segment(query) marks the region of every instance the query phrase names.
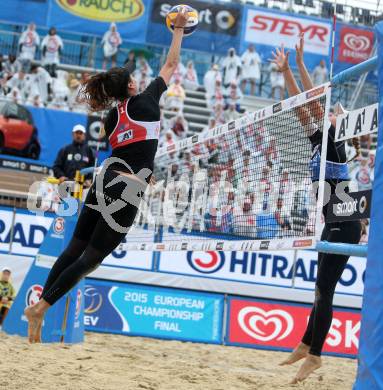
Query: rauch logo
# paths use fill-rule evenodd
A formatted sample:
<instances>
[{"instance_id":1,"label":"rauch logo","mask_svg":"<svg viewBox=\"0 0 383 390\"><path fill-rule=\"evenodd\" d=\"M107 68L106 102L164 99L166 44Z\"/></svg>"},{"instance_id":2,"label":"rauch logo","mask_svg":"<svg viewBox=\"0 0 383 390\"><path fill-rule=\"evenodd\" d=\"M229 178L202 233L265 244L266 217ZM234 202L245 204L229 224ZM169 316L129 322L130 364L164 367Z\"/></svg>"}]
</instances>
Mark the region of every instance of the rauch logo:
<instances>
[{"instance_id":1,"label":"rauch logo","mask_svg":"<svg viewBox=\"0 0 383 390\"><path fill-rule=\"evenodd\" d=\"M223 252L209 251L205 252L201 252L187 251L187 260L189 264L192 268L200 273L209 274L214 273L220 270L223 266L225 262L225 256Z\"/></svg>"},{"instance_id":2,"label":"rauch logo","mask_svg":"<svg viewBox=\"0 0 383 390\"><path fill-rule=\"evenodd\" d=\"M277 340L281 340L287 337L293 329L294 323L293 319L290 314L283 310L276 309L267 311L255 306L247 306L240 310L238 314L238 322L240 327L246 334L255 339L265 342L276 339Z\"/></svg>"},{"instance_id":3,"label":"rauch logo","mask_svg":"<svg viewBox=\"0 0 383 390\"><path fill-rule=\"evenodd\" d=\"M145 8L141 0L55 0L59 5L67 11L75 15L83 18L106 22L124 22L133 20L139 18L144 12Z\"/></svg>"}]
</instances>

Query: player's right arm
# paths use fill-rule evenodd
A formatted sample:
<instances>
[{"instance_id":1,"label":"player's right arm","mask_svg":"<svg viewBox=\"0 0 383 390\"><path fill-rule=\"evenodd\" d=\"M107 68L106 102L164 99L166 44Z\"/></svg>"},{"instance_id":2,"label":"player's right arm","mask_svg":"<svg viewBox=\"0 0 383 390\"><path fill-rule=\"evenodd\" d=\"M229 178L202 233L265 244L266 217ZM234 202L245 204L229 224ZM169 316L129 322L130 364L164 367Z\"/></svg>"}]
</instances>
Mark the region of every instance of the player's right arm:
<instances>
[{"instance_id":1,"label":"player's right arm","mask_svg":"<svg viewBox=\"0 0 383 390\"><path fill-rule=\"evenodd\" d=\"M188 15L186 7L180 9L174 22L174 29L172 41L169 50L166 61L161 70L159 74L165 82L168 85L171 77L176 69L179 62L182 41L184 32L184 28L188 20Z\"/></svg>"},{"instance_id":2,"label":"player's right arm","mask_svg":"<svg viewBox=\"0 0 383 390\"><path fill-rule=\"evenodd\" d=\"M289 96L294 96L300 94L301 92L294 75L290 67L289 62L289 51L285 52L283 44L280 49L277 47L275 52L272 52L273 58L271 61L277 65L278 69L283 75L288 92ZM309 136L311 132L308 126L310 126L311 118L309 111L303 107L296 107L295 111L302 126L306 129L306 132Z\"/></svg>"},{"instance_id":3,"label":"player's right arm","mask_svg":"<svg viewBox=\"0 0 383 390\"><path fill-rule=\"evenodd\" d=\"M304 36L303 32L300 36L299 44L295 46L296 50L296 61L304 91L310 90L314 88L314 85L311 78L306 66L304 62ZM323 118L324 112L319 102L315 101L308 105L311 115L320 121Z\"/></svg>"},{"instance_id":4,"label":"player's right arm","mask_svg":"<svg viewBox=\"0 0 383 390\"><path fill-rule=\"evenodd\" d=\"M312 89L314 86L309 73L305 65L304 60L304 35L303 32L300 36L299 44L295 45L296 51L296 61L298 68L302 84L305 91Z\"/></svg>"}]
</instances>

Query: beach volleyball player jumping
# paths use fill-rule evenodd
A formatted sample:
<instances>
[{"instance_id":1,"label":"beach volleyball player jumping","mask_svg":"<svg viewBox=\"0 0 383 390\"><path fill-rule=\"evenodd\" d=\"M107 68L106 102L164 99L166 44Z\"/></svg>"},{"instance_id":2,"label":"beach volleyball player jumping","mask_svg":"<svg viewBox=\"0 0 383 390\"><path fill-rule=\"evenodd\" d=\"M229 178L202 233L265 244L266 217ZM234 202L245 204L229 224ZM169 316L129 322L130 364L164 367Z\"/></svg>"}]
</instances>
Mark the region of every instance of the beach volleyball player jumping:
<instances>
[{"instance_id":1,"label":"beach volleyball player jumping","mask_svg":"<svg viewBox=\"0 0 383 390\"><path fill-rule=\"evenodd\" d=\"M336 286L346 266L349 256L323 253L318 253L318 264L314 303L306 330L300 343L291 354L281 365L287 365L292 364L304 358L304 360L293 381L294 383L304 380L315 370L321 367L321 352L332 322L333 310L332 302ZM325 182L333 195L337 187L348 193L349 176L345 145L345 141L335 142L336 115L340 113L330 111L329 119L330 125L328 132ZM296 112L299 120L310 141L312 148L312 157L310 162L312 181L317 182L319 178L322 142L322 131L316 123L323 121L324 111L318 101L305 106L297 107ZM326 222L321 236L322 241L357 244L361 236L361 225L359 221L347 221L343 222ZM301 93L293 73L289 65L289 52L285 52L283 47L275 51L273 61L278 67L279 71L283 74L290 97ZM302 84L305 90L310 90L314 87L303 60L304 39L302 35L296 49L298 67ZM353 142L357 157L361 151L358 139L354 137ZM326 218L328 205L324 205L323 213Z\"/></svg>"},{"instance_id":2,"label":"beach volleyball player jumping","mask_svg":"<svg viewBox=\"0 0 383 390\"><path fill-rule=\"evenodd\" d=\"M132 225L138 210L139 203L124 203L124 207L114 211L112 220L106 218L97 207L100 197L105 208L121 200L122 195L130 184L135 188L140 188L141 195L150 180L158 143L160 124L160 115L159 100L179 62L182 39L189 16L186 7L181 7L173 20L174 30L171 44L166 61L157 78L141 93L137 94L137 83L125 68L113 68L108 71L94 75L83 86L81 96L92 111L110 110L105 120L104 127L112 148L111 164L106 163L107 169L98 176L90 189L79 217L71 241L52 267L38 303L25 309L25 314L28 320L28 337L30 342L41 342L41 330L44 313L83 278L98 267L101 263L121 242ZM139 172L148 172L143 177Z\"/></svg>"}]
</instances>

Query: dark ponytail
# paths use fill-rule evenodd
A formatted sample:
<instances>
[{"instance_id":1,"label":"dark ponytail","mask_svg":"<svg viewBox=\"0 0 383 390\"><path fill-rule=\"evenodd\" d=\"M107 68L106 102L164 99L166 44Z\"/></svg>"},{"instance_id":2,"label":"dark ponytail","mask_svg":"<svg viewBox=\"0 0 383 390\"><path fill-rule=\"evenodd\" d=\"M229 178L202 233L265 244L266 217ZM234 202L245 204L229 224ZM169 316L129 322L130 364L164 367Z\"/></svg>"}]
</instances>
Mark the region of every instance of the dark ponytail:
<instances>
[{"instance_id":1,"label":"dark ponytail","mask_svg":"<svg viewBox=\"0 0 383 390\"><path fill-rule=\"evenodd\" d=\"M350 162L354 160L359 157L361 153L361 149L360 142L358 137L354 137L353 139L352 137L352 143L355 149L355 153L354 157L349 160L348 162Z\"/></svg>"},{"instance_id":2,"label":"dark ponytail","mask_svg":"<svg viewBox=\"0 0 383 390\"><path fill-rule=\"evenodd\" d=\"M106 72L99 73L93 76L83 84L79 92L77 99L78 103L86 103L91 111L102 111L111 108L112 104L117 100L122 101L129 97L128 92L128 84L131 78L129 71L124 68L113 68Z\"/></svg>"}]
</instances>

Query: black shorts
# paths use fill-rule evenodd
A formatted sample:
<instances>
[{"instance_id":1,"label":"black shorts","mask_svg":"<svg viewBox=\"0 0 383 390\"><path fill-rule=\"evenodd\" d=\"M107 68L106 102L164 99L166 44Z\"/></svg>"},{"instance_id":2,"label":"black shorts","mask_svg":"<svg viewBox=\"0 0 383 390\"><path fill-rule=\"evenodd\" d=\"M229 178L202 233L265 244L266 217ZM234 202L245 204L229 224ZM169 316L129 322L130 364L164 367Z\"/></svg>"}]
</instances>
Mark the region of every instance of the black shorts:
<instances>
[{"instance_id":1,"label":"black shorts","mask_svg":"<svg viewBox=\"0 0 383 390\"><path fill-rule=\"evenodd\" d=\"M138 211L138 207L147 184L141 182L134 176L126 176L109 169L98 175L90 188L75 228L74 236L79 239L87 242L93 247L103 251L108 250L112 251L123 239L128 232L134 221Z\"/></svg>"}]
</instances>

